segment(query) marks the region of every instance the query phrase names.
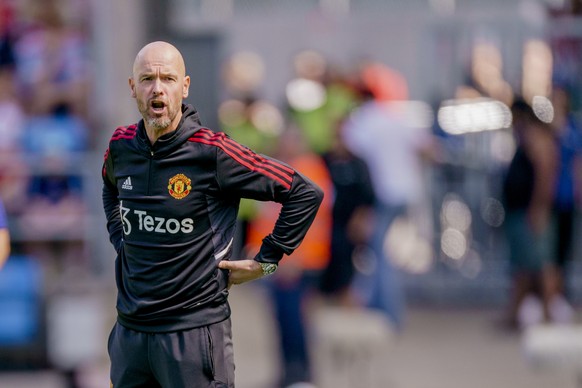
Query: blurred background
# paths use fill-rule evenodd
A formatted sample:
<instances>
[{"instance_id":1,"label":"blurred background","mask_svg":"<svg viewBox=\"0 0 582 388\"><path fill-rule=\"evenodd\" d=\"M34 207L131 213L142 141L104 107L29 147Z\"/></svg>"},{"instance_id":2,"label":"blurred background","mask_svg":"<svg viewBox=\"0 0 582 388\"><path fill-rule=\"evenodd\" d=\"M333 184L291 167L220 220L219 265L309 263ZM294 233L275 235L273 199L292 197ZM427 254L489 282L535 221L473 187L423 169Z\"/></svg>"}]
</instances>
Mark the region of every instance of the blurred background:
<instances>
[{"instance_id":1,"label":"blurred background","mask_svg":"<svg viewBox=\"0 0 582 388\"><path fill-rule=\"evenodd\" d=\"M0 196L5 208L12 253L0 272L0 387L108 387L107 337L115 319L114 251L108 240L101 203L101 163L115 127L135 123L140 117L126 83L137 51L150 40L168 40L182 51L192 81L188 101L200 111L203 126L224 131L243 144L293 165L326 189L326 201L301 251L285 259L275 277L231 289L238 386L243 388L308 387L575 387L582 365L582 335L578 331L582 291L580 232L582 129L582 1L576 0L317 0L273 1L253 0L0 0ZM241 203L237 255L251 255L277 208L246 202ZM518 125L516 103L522 100L536 117ZM533 330L555 328L550 334Z\"/></svg>"}]
</instances>

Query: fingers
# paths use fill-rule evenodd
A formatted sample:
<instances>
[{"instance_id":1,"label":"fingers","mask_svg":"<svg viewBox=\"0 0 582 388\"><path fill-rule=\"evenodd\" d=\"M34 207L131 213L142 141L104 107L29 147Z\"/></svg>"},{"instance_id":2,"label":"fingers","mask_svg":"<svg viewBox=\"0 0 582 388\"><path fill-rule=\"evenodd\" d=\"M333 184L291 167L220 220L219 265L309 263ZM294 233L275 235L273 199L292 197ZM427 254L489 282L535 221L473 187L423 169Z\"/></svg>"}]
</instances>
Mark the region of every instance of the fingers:
<instances>
[{"instance_id":1,"label":"fingers","mask_svg":"<svg viewBox=\"0 0 582 388\"><path fill-rule=\"evenodd\" d=\"M232 270L239 269L243 268L241 261L233 261L223 260L218 263L218 267L222 269Z\"/></svg>"},{"instance_id":2,"label":"fingers","mask_svg":"<svg viewBox=\"0 0 582 388\"><path fill-rule=\"evenodd\" d=\"M224 260L218 263L218 267L222 269L235 270L239 269L244 270L252 270L253 268L253 264L255 264L253 260L236 260L232 261Z\"/></svg>"},{"instance_id":3,"label":"fingers","mask_svg":"<svg viewBox=\"0 0 582 388\"><path fill-rule=\"evenodd\" d=\"M240 284L257 279L261 278L263 274L261 266L253 260L241 260L229 261L225 260L218 263L218 268L229 271L228 276L229 287L234 284Z\"/></svg>"},{"instance_id":4,"label":"fingers","mask_svg":"<svg viewBox=\"0 0 582 388\"><path fill-rule=\"evenodd\" d=\"M218 267L222 269L232 269L232 266L231 266L229 261L221 261L218 263Z\"/></svg>"}]
</instances>

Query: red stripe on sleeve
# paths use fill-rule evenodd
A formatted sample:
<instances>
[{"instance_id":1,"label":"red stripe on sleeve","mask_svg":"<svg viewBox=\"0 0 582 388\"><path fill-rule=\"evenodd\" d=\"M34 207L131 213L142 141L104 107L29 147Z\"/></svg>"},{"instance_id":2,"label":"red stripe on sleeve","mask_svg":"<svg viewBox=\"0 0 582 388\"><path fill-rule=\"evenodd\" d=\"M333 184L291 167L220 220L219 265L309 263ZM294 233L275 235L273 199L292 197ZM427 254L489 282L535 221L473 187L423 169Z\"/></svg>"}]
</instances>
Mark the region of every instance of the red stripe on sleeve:
<instances>
[{"instance_id":1,"label":"red stripe on sleeve","mask_svg":"<svg viewBox=\"0 0 582 388\"><path fill-rule=\"evenodd\" d=\"M214 133L207 129L203 129L197 133L192 137L203 136L205 139L220 142L224 147L228 147L232 152L236 152L240 157L245 158L249 163L257 164L269 169L273 172L288 179L291 183L294 170L282 164L257 154L248 148L238 143L231 139L224 133Z\"/></svg>"},{"instance_id":2,"label":"red stripe on sleeve","mask_svg":"<svg viewBox=\"0 0 582 388\"><path fill-rule=\"evenodd\" d=\"M215 134L211 132L211 136L212 135L219 138L222 141L231 146L239 152L245 155L249 158L251 158L261 163L266 163L276 168L286 172L291 175L294 175L294 170L284 165L262 157L254 152L248 148L236 142L224 134ZM210 132L211 131L207 130L206 131Z\"/></svg>"},{"instance_id":3,"label":"red stripe on sleeve","mask_svg":"<svg viewBox=\"0 0 582 388\"><path fill-rule=\"evenodd\" d=\"M290 180L291 180L294 173L293 169L284 165L258 155L248 148L236 142L230 138L224 133L215 133L205 128L203 128L192 137L204 134L206 139L217 140L224 142L225 145L229 145L234 151L240 153L242 157L245 157L252 162L261 163L271 166L275 169L280 170L279 172L284 175L288 175Z\"/></svg>"},{"instance_id":4,"label":"red stripe on sleeve","mask_svg":"<svg viewBox=\"0 0 582 388\"><path fill-rule=\"evenodd\" d=\"M199 131L188 140L192 141L215 146L220 148L240 164L250 169L250 170L259 172L275 180L281 184L288 190L291 186L293 170L281 164L262 157L253 152L249 149L227 138L225 134L216 134L209 130L205 129Z\"/></svg>"},{"instance_id":5,"label":"red stripe on sleeve","mask_svg":"<svg viewBox=\"0 0 582 388\"><path fill-rule=\"evenodd\" d=\"M111 138L111 141L122 139L130 139L134 138L137 132L137 126L138 125L134 124L127 127L118 127L114 132Z\"/></svg>"}]
</instances>

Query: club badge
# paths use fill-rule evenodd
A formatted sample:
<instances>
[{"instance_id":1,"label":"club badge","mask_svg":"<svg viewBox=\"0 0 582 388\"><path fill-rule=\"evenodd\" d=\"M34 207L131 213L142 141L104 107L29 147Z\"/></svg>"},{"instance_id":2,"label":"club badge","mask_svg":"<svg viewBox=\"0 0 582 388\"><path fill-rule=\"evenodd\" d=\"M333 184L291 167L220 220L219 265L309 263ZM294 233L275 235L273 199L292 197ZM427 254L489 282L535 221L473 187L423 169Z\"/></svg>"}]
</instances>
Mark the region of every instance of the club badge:
<instances>
[{"instance_id":1,"label":"club badge","mask_svg":"<svg viewBox=\"0 0 582 388\"><path fill-rule=\"evenodd\" d=\"M177 199L181 199L187 196L192 188L191 185L191 180L183 174L178 174L169 179L168 188L169 194L173 197Z\"/></svg>"}]
</instances>

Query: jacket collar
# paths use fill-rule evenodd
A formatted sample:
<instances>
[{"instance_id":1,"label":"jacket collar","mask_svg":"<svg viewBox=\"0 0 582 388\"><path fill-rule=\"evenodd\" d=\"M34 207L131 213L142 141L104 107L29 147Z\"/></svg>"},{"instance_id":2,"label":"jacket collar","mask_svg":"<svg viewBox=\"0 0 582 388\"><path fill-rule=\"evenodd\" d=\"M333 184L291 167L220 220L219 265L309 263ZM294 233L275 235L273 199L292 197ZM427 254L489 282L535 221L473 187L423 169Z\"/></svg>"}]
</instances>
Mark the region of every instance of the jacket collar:
<instances>
[{"instance_id":1,"label":"jacket collar","mask_svg":"<svg viewBox=\"0 0 582 388\"><path fill-rule=\"evenodd\" d=\"M196 132L202 127L197 110L190 104L182 104L182 117L175 131L162 135L152 146L146 132L143 119L138 122L138 127L137 136L140 142L141 147L149 154L154 153L154 155L161 156L168 154L185 142Z\"/></svg>"}]
</instances>

